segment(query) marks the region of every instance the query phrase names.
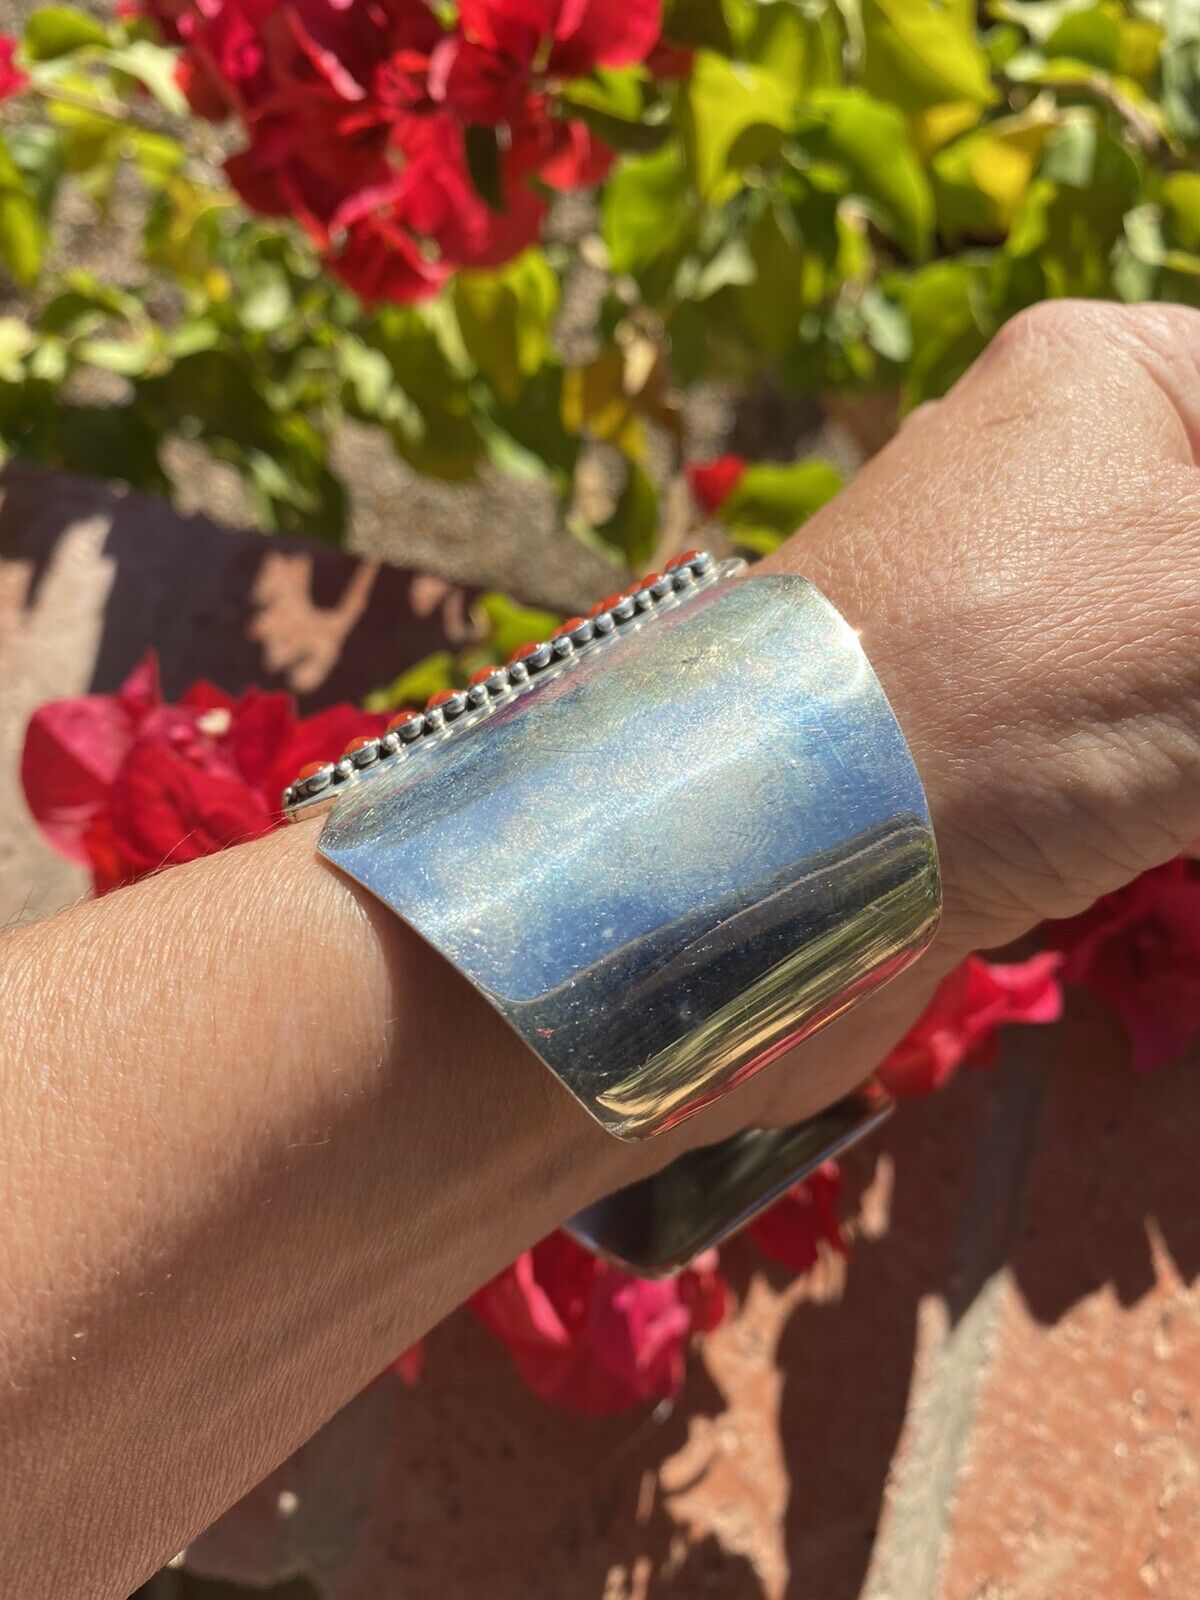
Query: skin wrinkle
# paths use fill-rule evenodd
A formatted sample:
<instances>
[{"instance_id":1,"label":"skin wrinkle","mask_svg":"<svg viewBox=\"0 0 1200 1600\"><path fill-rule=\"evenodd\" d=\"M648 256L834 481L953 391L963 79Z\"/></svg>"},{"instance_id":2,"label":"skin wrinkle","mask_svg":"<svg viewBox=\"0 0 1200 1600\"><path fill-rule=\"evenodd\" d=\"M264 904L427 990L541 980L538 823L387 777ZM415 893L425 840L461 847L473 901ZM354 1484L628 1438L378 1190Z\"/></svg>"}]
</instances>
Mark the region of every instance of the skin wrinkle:
<instances>
[{"instance_id":1,"label":"skin wrinkle","mask_svg":"<svg viewBox=\"0 0 1200 1600\"><path fill-rule=\"evenodd\" d=\"M0 1479L0 1590L31 1600L120 1600L476 1285L573 1209L679 1153L751 1122L793 1122L865 1077L969 948L1003 942L1047 914L1063 914L1200 837L1200 481L1182 447L1178 405L1200 420L1200 315L1178 308L1141 312L1054 304L1019 319L947 398L923 412L768 565L806 572L859 630L926 778L948 891L942 932L922 963L690 1124L638 1147L604 1136L439 957L316 858L304 826L167 874L0 941L0 1001L9 1024L0 1040ZM1171 395L1142 368L1146 349L1165 354Z\"/></svg>"}]
</instances>

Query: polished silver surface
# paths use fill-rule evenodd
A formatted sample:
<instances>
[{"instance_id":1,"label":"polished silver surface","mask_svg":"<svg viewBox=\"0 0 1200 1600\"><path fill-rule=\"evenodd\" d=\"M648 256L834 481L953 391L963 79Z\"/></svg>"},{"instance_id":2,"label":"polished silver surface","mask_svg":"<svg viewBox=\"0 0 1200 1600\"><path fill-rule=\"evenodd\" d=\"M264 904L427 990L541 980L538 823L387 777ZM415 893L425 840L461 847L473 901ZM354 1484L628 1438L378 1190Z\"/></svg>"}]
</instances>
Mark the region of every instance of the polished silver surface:
<instances>
[{"instance_id":1,"label":"polished silver surface","mask_svg":"<svg viewBox=\"0 0 1200 1600\"><path fill-rule=\"evenodd\" d=\"M321 852L395 910L469 978L598 1121L618 1138L650 1136L700 1109L912 962L934 933L940 902L936 849L922 788L899 728L853 631L813 587L800 578L772 574L703 585L621 625L621 635L551 666L522 693L489 706L365 773L339 795L320 839Z\"/></svg>"},{"instance_id":2,"label":"polished silver surface","mask_svg":"<svg viewBox=\"0 0 1200 1600\"><path fill-rule=\"evenodd\" d=\"M870 1086L842 1099L801 1123L783 1129L748 1129L716 1144L687 1152L658 1173L600 1200L565 1223L566 1230L589 1250L644 1276L665 1276L679 1270L704 1250L720 1244L797 1183L880 1126L892 1112L892 1101Z\"/></svg>"}]
</instances>

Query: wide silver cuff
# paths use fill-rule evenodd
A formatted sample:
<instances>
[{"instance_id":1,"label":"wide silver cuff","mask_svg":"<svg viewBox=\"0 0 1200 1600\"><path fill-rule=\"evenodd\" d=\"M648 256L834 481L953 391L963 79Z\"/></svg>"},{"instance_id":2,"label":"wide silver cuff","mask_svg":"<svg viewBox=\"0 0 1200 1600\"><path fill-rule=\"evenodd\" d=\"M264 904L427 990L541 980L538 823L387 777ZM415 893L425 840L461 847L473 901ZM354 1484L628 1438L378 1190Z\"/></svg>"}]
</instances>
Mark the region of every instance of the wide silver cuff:
<instances>
[{"instance_id":1,"label":"wide silver cuff","mask_svg":"<svg viewBox=\"0 0 1200 1600\"><path fill-rule=\"evenodd\" d=\"M516 693L467 705L458 720L383 758L343 787L319 840L322 853L387 904L468 977L595 1119L619 1139L653 1136L709 1104L907 966L932 938L941 905L937 856L925 795L902 733L854 631L810 583L788 575L742 577L730 563L619 617L607 635L576 639Z\"/></svg>"}]
</instances>

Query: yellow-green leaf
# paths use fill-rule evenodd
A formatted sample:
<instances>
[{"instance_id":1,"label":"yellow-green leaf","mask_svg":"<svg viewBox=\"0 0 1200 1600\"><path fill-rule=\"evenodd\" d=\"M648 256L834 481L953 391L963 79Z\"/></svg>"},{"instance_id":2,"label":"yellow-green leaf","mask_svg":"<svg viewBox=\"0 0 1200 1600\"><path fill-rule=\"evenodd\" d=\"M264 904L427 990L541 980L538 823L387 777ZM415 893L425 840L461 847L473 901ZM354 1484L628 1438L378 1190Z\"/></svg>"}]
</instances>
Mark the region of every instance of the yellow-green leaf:
<instances>
[{"instance_id":1,"label":"yellow-green leaf","mask_svg":"<svg viewBox=\"0 0 1200 1600\"><path fill-rule=\"evenodd\" d=\"M846 169L851 191L865 201L878 224L913 257L920 260L928 251L933 217L933 202L929 184L910 144L904 117L893 107L881 103L859 89L826 91L813 96L812 109L822 123L821 155Z\"/></svg>"},{"instance_id":2,"label":"yellow-green leaf","mask_svg":"<svg viewBox=\"0 0 1200 1600\"><path fill-rule=\"evenodd\" d=\"M45 225L30 189L6 146L0 143L0 258L17 284L26 286L34 283L40 270L46 242Z\"/></svg>"},{"instance_id":3,"label":"yellow-green leaf","mask_svg":"<svg viewBox=\"0 0 1200 1600\"><path fill-rule=\"evenodd\" d=\"M47 61L86 48L104 47L108 41L108 30L99 20L72 6L64 5L48 5L32 10L25 23L22 44L25 55L31 61Z\"/></svg>"},{"instance_id":4,"label":"yellow-green leaf","mask_svg":"<svg viewBox=\"0 0 1200 1600\"><path fill-rule=\"evenodd\" d=\"M776 158L785 132L793 126L796 114L797 87L761 68L733 63L714 53L698 51L686 90L684 139L692 180L705 196L715 196L736 186L737 177L746 167Z\"/></svg>"},{"instance_id":5,"label":"yellow-green leaf","mask_svg":"<svg viewBox=\"0 0 1200 1600\"><path fill-rule=\"evenodd\" d=\"M870 93L911 113L956 100L985 105L997 98L991 83L987 59L974 28L973 11L949 0L861 0L864 49L861 82Z\"/></svg>"},{"instance_id":6,"label":"yellow-green leaf","mask_svg":"<svg viewBox=\"0 0 1200 1600\"><path fill-rule=\"evenodd\" d=\"M657 151L639 158L627 158L619 163L604 186L601 210L602 230L612 270L617 273L633 272L675 246L687 225L692 207L680 144L670 140Z\"/></svg>"},{"instance_id":7,"label":"yellow-green leaf","mask_svg":"<svg viewBox=\"0 0 1200 1600\"><path fill-rule=\"evenodd\" d=\"M610 517L593 530L598 539L621 555L628 565L635 568L644 568L650 561L657 543L659 524L658 497L653 483L643 468L635 462L630 462L626 481Z\"/></svg>"},{"instance_id":8,"label":"yellow-green leaf","mask_svg":"<svg viewBox=\"0 0 1200 1600\"><path fill-rule=\"evenodd\" d=\"M786 464L757 463L748 466L732 492L721 505L719 516L736 540L747 547L766 552L761 536L765 530L773 534L776 542L788 536L840 490L842 483L840 472L828 463L816 459Z\"/></svg>"},{"instance_id":9,"label":"yellow-green leaf","mask_svg":"<svg viewBox=\"0 0 1200 1600\"><path fill-rule=\"evenodd\" d=\"M559 301L558 281L541 250L530 249L501 269L460 273L454 284L454 305L466 350L482 372L490 379L501 399L510 404L516 400L526 380L539 370L550 349L550 331Z\"/></svg>"},{"instance_id":10,"label":"yellow-green leaf","mask_svg":"<svg viewBox=\"0 0 1200 1600\"><path fill-rule=\"evenodd\" d=\"M640 456L642 447L640 424L623 389L623 362L619 351L611 347L594 361L582 367L568 369L564 374L561 406L563 423L568 432L614 443L632 457Z\"/></svg>"},{"instance_id":11,"label":"yellow-green leaf","mask_svg":"<svg viewBox=\"0 0 1200 1600\"><path fill-rule=\"evenodd\" d=\"M952 142L934 157L932 164L939 230L945 239L984 238L1005 234L1012 225L1031 182L1048 137L1061 120L1053 109L1036 103L1029 111L992 122Z\"/></svg>"}]
</instances>

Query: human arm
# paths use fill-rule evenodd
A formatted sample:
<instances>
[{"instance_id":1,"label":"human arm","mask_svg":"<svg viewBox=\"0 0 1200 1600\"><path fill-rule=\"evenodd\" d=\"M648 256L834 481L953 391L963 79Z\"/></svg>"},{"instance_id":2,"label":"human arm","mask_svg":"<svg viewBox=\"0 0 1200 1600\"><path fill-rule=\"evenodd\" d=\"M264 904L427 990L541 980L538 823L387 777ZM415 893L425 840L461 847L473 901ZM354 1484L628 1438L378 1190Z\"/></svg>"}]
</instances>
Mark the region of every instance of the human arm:
<instances>
[{"instance_id":1,"label":"human arm","mask_svg":"<svg viewBox=\"0 0 1200 1600\"><path fill-rule=\"evenodd\" d=\"M598 1132L453 971L316 857L308 826L170 873L12 936L0 948L5 1034L0 1046L0 1470L11 1491L0 1514L0 1570L6 1587L29 1598L122 1595L287 1453L390 1359L519 1250L585 1202L678 1150L743 1122L800 1117L867 1074L961 955L1075 908L1200 836L1200 525L1192 448L1200 339L1191 315L1087 310L1051 310L1014 329L948 401L911 421L895 444L773 561L809 574L857 626L916 752L942 841L948 912L936 946L915 969L678 1134L630 1148Z\"/></svg>"}]
</instances>

